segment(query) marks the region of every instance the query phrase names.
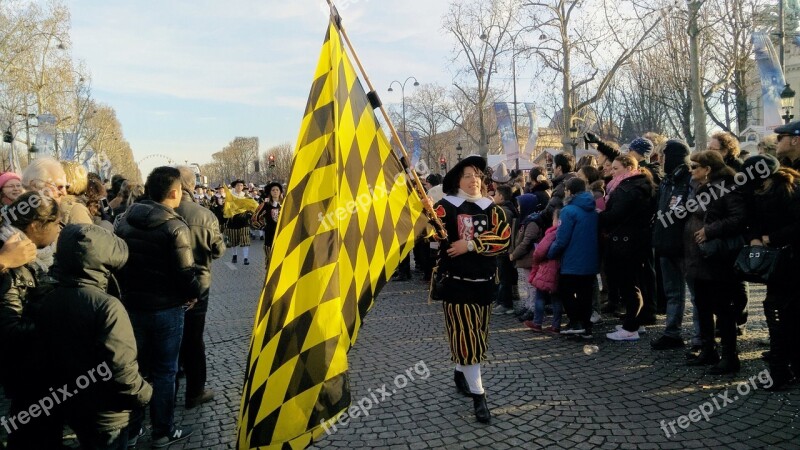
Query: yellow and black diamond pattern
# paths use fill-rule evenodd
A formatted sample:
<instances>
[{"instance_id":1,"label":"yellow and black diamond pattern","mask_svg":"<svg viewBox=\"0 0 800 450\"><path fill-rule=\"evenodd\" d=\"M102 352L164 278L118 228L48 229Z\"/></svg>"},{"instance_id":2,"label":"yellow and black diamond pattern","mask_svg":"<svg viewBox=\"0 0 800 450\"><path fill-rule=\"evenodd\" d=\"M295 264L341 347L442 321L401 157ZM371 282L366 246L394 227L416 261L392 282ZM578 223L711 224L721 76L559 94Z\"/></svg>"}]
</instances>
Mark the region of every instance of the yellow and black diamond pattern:
<instances>
[{"instance_id":1,"label":"yellow and black diamond pattern","mask_svg":"<svg viewBox=\"0 0 800 450\"><path fill-rule=\"evenodd\" d=\"M336 417L350 405L347 354L357 337L361 322L389 277L412 248L414 237L424 229L426 221L418 195L410 188L401 165L379 125L365 93L344 50L335 24L329 25L299 135L296 152L263 289L257 311L243 391L237 440L239 449L269 449L304 448L323 432L322 424Z\"/></svg>"}]
</instances>

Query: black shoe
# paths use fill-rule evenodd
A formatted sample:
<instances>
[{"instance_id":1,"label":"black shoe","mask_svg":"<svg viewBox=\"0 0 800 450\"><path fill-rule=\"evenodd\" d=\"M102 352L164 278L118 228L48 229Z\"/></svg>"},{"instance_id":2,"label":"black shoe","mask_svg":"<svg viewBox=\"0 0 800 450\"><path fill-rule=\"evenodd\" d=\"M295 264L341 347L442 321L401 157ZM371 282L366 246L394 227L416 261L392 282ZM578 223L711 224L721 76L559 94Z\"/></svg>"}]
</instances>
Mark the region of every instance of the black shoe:
<instances>
[{"instance_id":1,"label":"black shoe","mask_svg":"<svg viewBox=\"0 0 800 450\"><path fill-rule=\"evenodd\" d=\"M522 322L528 321L532 321L534 317L534 315L532 311L526 311L521 314L517 316L518 320Z\"/></svg>"},{"instance_id":2,"label":"black shoe","mask_svg":"<svg viewBox=\"0 0 800 450\"><path fill-rule=\"evenodd\" d=\"M663 335L656 339L651 341L650 346L655 350L663 350L680 348L684 348L684 343L682 339Z\"/></svg>"},{"instance_id":3,"label":"black shoe","mask_svg":"<svg viewBox=\"0 0 800 450\"><path fill-rule=\"evenodd\" d=\"M565 335L575 335L582 334L586 332L585 328L579 324L570 323L567 327L561 330L560 334Z\"/></svg>"},{"instance_id":4,"label":"black shoe","mask_svg":"<svg viewBox=\"0 0 800 450\"><path fill-rule=\"evenodd\" d=\"M772 392L784 391L789 388L799 380L793 375L791 370L787 367L782 368L770 367L769 370L770 376L768 380L758 380L761 389Z\"/></svg>"},{"instance_id":5,"label":"black shoe","mask_svg":"<svg viewBox=\"0 0 800 450\"><path fill-rule=\"evenodd\" d=\"M215 395L214 391L210 389L204 389L200 395L191 398L187 398L185 404L185 409L192 409L196 407L213 399Z\"/></svg>"},{"instance_id":6,"label":"black shoe","mask_svg":"<svg viewBox=\"0 0 800 450\"><path fill-rule=\"evenodd\" d=\"M237 255L233 255L232 259L232 263L235 264L237 263Z\"/></svg>"},{"instance_id":7,"label":"black shoe","mask_svg":"<svg viewBox=\"0 0 800 450\"><path fill-rule=\"evenodd\" d=\"M720 359L718 352L714 349L702 349L699 354L689 359L685 365L689 366L715 365Z\"/></svg>"},{"instance_id":8,"label":"black shoe","mask_svg":"<svg viewBox=\"0 0 800 450\"><path fill-rule=\"evenodd\" d=\"M392 276L391 281L407 281L411 279L411 275L409 274L402 273L397 273L393 278Z\"/></svg>"},{"instance_id":9,"label":"black shoe","mask_svg":"<svg viewBox=\"0 0 800 450\"><path fill-rule=\"evenodd\" d=\"M176 442L186 439L191 436L194 430L188 427L182 428L176 428L169 435L157 437L153 436L153 440L151 444L151 448L161 448L166 447Z\"/></svg>"},{"instance_id":10,"label":"black shoe","mask_svg":"<svg viewBox=\"0 0 800 450\"><path fill-rule=\"evenodd\" d=\"M489 424L491 421L491 415L486 401L486 397L485 393L481 394L469 394L473 399L475 414L477 420L482 423Z\"/></svg>"},{"instance_id":11,"label":"black shoe","mask_svg":"<svg viewBox=\"0 0 800 450\"><path fill-rule=\"evenodd\" d=\"M244 265L249 265L249 261L248 258L244 258L243 266Z\"/></svg>"},{"instance_id":12,"label":"black shoe","mask_svg":"<svg viewBox=\"0 0 800 450\"><path fill-rule=\"evenodd\" d=\"M738 372L740 369L740 361L737 354L733 354L722 358L717 364L708 371L709 374L714 375L732 374Z\"/></svg>"},{"instance_id":13,"label":"black shoe","mask_svg":"<svg viewBox=\"0 0 800 450\"><path fill-rule=\"evenodd\" d=\"M463 372L454 369L454 381L458 392L466 396L470 396L470 390L467 382Z\"/></svg>"}]
</instances>

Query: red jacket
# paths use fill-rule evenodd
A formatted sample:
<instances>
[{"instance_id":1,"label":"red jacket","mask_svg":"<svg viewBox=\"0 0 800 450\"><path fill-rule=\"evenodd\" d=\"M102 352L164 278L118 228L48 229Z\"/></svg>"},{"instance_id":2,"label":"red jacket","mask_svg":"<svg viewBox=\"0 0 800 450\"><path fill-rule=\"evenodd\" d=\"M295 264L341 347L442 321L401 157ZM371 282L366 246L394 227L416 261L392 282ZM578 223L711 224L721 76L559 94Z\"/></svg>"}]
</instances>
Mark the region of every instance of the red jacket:
<instances>
[{"instance_id":1,"label":"red jacket","mask_svg":"<svg viewBox=\"0 0 800 450\"><path fill-rule=\"evenodd\" d=\"M556 236L557 226L552 226L546 231L544 236L536 247L533 253L533 264L530 276L529 281L535 288L548 293L552 293L557 292L560 267L559 259L547 259L547 254L550 247L555 240Z\"/></svg>"}]
</instances>

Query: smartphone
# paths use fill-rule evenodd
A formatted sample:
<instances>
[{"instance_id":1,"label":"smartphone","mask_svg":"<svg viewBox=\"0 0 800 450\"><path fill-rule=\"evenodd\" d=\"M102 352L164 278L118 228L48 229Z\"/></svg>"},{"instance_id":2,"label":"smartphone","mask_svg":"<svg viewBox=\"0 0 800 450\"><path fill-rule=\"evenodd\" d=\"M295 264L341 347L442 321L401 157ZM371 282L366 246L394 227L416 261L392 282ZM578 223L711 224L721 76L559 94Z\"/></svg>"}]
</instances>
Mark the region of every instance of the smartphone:
<instances>
[{"instance_id":1,"label":"smartphone","mask_svg":"<svg viewBox=\"0 0 800 450\"><path fill-rule=\"evenodd\" d=\"M102 198L101 200L100 198L100 203L101 207L104 212L109 212L110 208L107 198Z\"/></svg>"}]
</instances>

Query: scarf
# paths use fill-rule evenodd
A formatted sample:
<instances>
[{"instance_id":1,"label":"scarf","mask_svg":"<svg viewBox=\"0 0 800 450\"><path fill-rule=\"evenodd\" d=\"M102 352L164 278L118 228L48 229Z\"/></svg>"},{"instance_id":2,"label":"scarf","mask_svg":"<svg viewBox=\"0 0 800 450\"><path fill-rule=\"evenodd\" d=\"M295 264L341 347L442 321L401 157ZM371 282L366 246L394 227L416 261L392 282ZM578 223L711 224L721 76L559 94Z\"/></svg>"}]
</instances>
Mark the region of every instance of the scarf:
<instances>
[{"instance_id":1,"label":"scarf","mask_svg":"<svg viewBox=\"0 0 800 450\"><path fill-rule=\"evenodd\" d=\"M485 197L481 196L483 195L472 196L461 189L459 187L457 197L458 197L470 202L475 202Z\"/></svg>"},{"instance_id":2,"label":"scarf","mask_svg":"<svg viewBox=\"0 0 800 450\"><path fill-rule=\"evenodd\" d=\"M636 170L630 171L614 177L608 184L605 199L607 203L611 195L621 182L633 176L638 175L641 173L637 168Z\"/></svg>"}]
</instances>

